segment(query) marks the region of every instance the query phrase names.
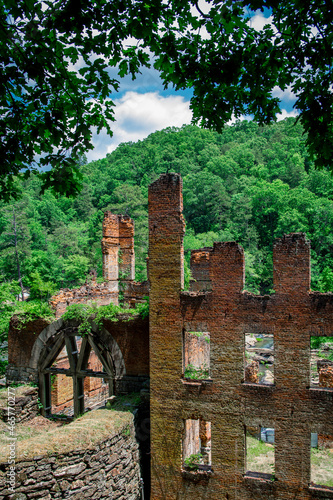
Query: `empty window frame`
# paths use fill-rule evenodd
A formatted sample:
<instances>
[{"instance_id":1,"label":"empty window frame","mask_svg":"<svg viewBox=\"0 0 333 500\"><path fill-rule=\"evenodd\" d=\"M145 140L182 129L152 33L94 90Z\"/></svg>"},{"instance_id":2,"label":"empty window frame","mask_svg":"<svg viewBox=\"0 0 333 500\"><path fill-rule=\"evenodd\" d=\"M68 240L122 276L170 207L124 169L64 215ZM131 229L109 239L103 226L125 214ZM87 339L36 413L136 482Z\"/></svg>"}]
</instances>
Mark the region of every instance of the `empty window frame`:
<instances>
[{"instance_id":1,"label":"empty window frame","mask_svg":"<svg viewBox=\"0 0 333 500\"><path fill-rule=\"evenodd\" d=\"M184 421L184 434L182 444L183 467L188 470L196 471L197 470L210 470L211 466L211 423L200 419L188 419Z\"/></svg>"},{"instance_id":2,"label":"empty window frame","mask_svg":"<svg viewBox=\"0 0 333 500\"><path fill-rule=\"evenodd\" d=\"M184 376L185 379L198 380L210 379L210 335L208 332L194 331L183 331L183 344L184 350L183 354Z\"/></svg>"},{"instance_id":3,"label":"empty window frame","mask_svg":"<svg viewBox=\"0 0 333 500\"><path fill-rule=\"evenodd\" d=\"M320 486L333 488L333 455L331 450L333 449L333 435L315 433L311 433L311 486Z\"/></svg>"},{"instance_id":4,"label":"empty window frame","mask_svg":"<svg viewBox=\"0 0 333 500\"><path fill-rule=\"evenodd\" d=\"M310 339L310 387L333 389L333 337L311 336Z\"/></svg>"},{"instance_id":5,"label":"empty window frame","mask_svg":"<svg viewBox=\"0 0 333 500\"><path fill-rule=\"evenodd\" d=\"M274 338L273 334L265 334L245 333L245 340L244 363L244 382L257 384L272 385L274 384Z\"/></svg>"},{"instance_id":6,"label":"empty window frame","mask_svg":"<svg viewBox=\"0 0 333 500\"><path fill-rule=\"evenodd\" d=\"M259 477L268 475L271 476L275 474L275 435L274 428L257 426L246 426L246 453L245 462L246 474L253 474Z\"/></svg>"}]
</instances>

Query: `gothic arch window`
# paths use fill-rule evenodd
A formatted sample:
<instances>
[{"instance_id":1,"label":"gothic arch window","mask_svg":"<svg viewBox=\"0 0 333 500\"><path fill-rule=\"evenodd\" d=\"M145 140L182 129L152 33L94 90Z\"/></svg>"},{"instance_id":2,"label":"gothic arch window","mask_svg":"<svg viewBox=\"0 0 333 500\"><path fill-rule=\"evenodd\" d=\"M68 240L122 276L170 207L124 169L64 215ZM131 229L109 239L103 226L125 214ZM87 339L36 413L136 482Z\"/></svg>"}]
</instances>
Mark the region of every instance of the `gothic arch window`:
<instances>
[{"instance_id":1,"label":"gothic arch window","mask_svg":"<svg viewBox=\"0 0 333 500\"><path fill-rule=\"evenodd\" d=\"M92 334L88 334L80 338L77 333L77 328L68 327L63 330L54 338L49 339L40 358L39 371L40 396L42 407L42 414L45 416L52 414L52 383L55 378L60 376L63 379L72 378L72 386L71 393L73 408L73 413L75 418L85 411L85 381L98 379L102 380L108 384L108 395L112 397L114 390L114 380L115 370L111 356L107 349L98 341L97 337ZM91 364L92 354L97 362ZM59 362L59 359L66 359L66 363Z\"/></svg>"}]
</instances>

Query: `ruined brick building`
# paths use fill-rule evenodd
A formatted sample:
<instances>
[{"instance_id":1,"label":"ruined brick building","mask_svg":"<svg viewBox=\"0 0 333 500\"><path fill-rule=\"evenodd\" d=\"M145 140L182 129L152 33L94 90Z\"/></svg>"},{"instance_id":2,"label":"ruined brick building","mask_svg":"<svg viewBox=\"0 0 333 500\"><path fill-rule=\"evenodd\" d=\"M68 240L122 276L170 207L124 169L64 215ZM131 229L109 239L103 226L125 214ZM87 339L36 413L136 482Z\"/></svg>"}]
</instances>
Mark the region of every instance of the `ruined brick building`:
<instances>
[{"instance_id":1,"label":"ruined brick building","mask_svg":"<svg viewBox=\"0 0 333 500\"><path fill-rule=\"evenodd\" d=\"M311 475L311 444L313 437L331 444L333 433L333 366L328 362L318 363L319 379L311 375L311 339L333 336L333 295L310 291L310 244L304 234L296 233L285 236L276 242L273 249L274 295L260 296L244 291L244 251L236 242L215 243L214 247L193 251L191 257L192 281L190 291L184 291L183 260L183 241L185 226L182 214L182 181L178 174L164 174L149 187L149 286L150 308L149 328L141 319L141 328L135 319L132 324L104 324L103 332L95 332L97 350L105 361L105 375L115 380L115 393L137 386L149 375L150 380L151 436L151 499L256 500L302 500L333 499L333 487L315 483ZM118 300L120 288L129 304L139 300L148 292L147 284L136 284L133 280L133 226L129 218L106 213L103 229L103 268L105 283L99 285L93 281L76 291L61 292L53 301L59 316L71 301L84 302L92 299L100 304ZM21 356L21 376L38 376L41 355L44 363L43 380L48 379L44 346L55 342L66 329L76 327L63 324L61 318L51 326L40 325L38 339L26 336L27 353ZM274 468L267 473L251 467L248 444L253 436L264 436L271 449ZM252 357L257 339L269 342L260 352L269 366L264 383L258 371L259 362ZM10 361L9 375L18 370L18 353ZM13 349L17 336L12 332L11 345ZM119 265L119 249L123 259Z\"/></svg>"},{"instance_id":2,"label":"ruined brick building","mask_svg":"<svg viewBox=\"0 0 333 500\"><path fill-rule=\"evenodd\" d=\"M291 234L276 242L273 254L274 294L270 296L257 296L244 291L244 251L236 242L215 243L214 247L192 252L191 265L195 291L183 292L183 239L185 227L182 212L182 181L178 175L164 175L149 188L149 270L150 292L150 352L152 495L153 500L177 498L220 500L320 499L333 498L333 489L311 485L310 466L311 434L333 435L333 388L332 367L326 367L325 387L311 386L310 369L310 337L332 336L333 294L310 292L310 244L303 234ZM245 352L246 334L269 335L274 339L274 384L249 383L245 376L246 361ZM274 429L275 437L274 455L275 462L274 475L249 470L247 466L247 431L256 428ZM209 339L209 356L206 377L189 380L184 376L188 355L194 331L200 339ZM204 464L189 472L184 466L185 458L201 448Z\"/></svg>"}]
</instances>

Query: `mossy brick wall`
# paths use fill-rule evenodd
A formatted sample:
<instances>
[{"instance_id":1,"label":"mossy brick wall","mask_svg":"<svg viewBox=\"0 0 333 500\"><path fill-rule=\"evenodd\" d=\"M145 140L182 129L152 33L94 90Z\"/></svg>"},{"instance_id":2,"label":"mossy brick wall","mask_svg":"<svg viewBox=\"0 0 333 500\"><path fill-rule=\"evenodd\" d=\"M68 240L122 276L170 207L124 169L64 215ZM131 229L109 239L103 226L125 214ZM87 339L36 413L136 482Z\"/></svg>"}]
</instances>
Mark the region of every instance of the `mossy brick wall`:
<instances>
[{"instance_id":1,"label":"mossy brick wall","mask_svg":"<svg viewBox=\"0 0 333 500\"><path fill-rule=\"evenodd\" d=\"M153 500L171 499L250 500L333 499L333 490L329 488L317 488L310 484L310 452L311 432L333 436L333 390L329 388L310 388L310 336L333 336L333 295L310 291L310 244L304 234L290 234L277 241L273 250L274 285L275 293L269 296L258 296L244 291L244 251L236 242L218 243L203 252L209 252L209 275L210 289L182 292L181 261L183 229L181 211L181 179L173 173L159 178L150 188L149 199L150 328L151 427L152 495ZM275 428L275 479L254 478L246 474L245 443L245 428L257 426ZM244 383L245 354L245 333L269 333L274 335L274 386ZM182 441L186 419L211 422L212 473L189 473L182 471ZM183 330L192 331L206 331L210 333L210 368L211 382L194 385L182 380L183 366ZM207 268L201 275L207 277Z\"/></svg>"},{"instance_id":2,"label":"mossy brick wall","mask_svg":"<svg viewBox=\"0 0 333 500\"><path fill-rule=\"evenodd\" d=\"M6 476L7 464L0 464L0 500L27 500L34 499L53 500L69 498L73 500L94 499L138 500L140 496L140 488L139 455L138 446L134 436L134 427L133 423L121 429L115 434L86 450L77 450L67 453L60 453L36 457L32 460L16 462L16 479L15 493L9 492Z\"/></svg>"},{"instance_id":3,"label":"mossy brick wall","mask_svg":"<svg viewBox=\"0 0 333 500\"><path fill-rule=\"evenodd\" d=\"M138 376L149 377L149 322L148 318L143 319L139 316L133 317L128 316L119 321L104 320L103 324L106 331L110 333L118 345L122 354L124 360L126 371L126 375L136 377ZM107 341L107 336L104 340Z\"/></svg>"},{"instance_id":4,"label":"mossy brick wall","mask_svg":"<svg viewBox=\"0 0 333 500\"><path fill-rule=\"evenodd\" d=\"M50 323L46 320L41 318L22 324L22 323L17 316L12 316L9 326L8 341L8 366L6 372L7 383L16 382L32 382L36 383L38 381L36 371L29 368L29 364L34 344L39 335Z\"/></svg>"}]
</instances>

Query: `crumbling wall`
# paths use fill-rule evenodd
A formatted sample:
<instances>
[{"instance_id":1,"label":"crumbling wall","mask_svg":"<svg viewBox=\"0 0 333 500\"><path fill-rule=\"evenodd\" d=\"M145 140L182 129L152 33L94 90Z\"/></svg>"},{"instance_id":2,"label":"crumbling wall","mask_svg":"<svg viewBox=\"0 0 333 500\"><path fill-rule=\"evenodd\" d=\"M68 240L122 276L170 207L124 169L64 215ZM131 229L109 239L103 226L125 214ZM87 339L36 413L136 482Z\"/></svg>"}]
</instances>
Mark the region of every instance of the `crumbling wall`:
<instances>
[{"instance_id":1,"label":"crumbling wall","mask_svg":"<svg viewBox=\"0 0 333 500\"><path fill-rule=\"evenodd\" d=\"M103 258L103 283L97 283L95 274L92 272L84 285L75 289L62 289L50 299L50 304L55 311L56 318L60 318L64 313L69 305L74 304L96 303L98 306L112 304L119 305L119 299L133 308L137 302L142 302L145 296L149 295L149 291L148 282L141 283L135 282L134 223L132 219L128 216L112 214L109 210L104 213L103 226L103 236L101 242Z\"/></svg>"},{"instance_id":2,"label":"crumbling wall","mask_svg":"<svg viewBox=\"0 0 333 500\"><path fill-rule=\"evenodd\" d=\"M72 289L65 288L61 290L50 299L49 304L54 309L56 318L60 318L65 312L68 306L72 304L78 304L95 303L99 306L106 305L113 303L118 304L118 292L116 292L110 288L109 283L105 282L101 283L97 283L94 277L91 277L85 284L78 288Z\"/></svg>"},{"instance_id":3,"label":"crumbling wall","mask_svg":"<svg viewBox=\"0 0 333 500\"><path fill-rule=\"evenodd\" d=\"M175 173L160 177L149 189L149 223L150 335L152 499L163 500L208 498L212 500L231 499L246 500L333 499L333 488L310 485L310 468L311 433L333 436L333 392L332 388L310 388L310 336L333 336L333 295L310 292L310 244L302 232L288 235L277 241L273 250L274 287L275 293L269 296L258 296L244 291L245 266L243 249L235 242L216 243L213 248L206 248L192 254L193 273L197 280L191 292L182 292L182 242L183 238L181 180ZM259 384L253 376L251 383L245 374L245 336L249 333L274 335L274 384ZM275 475L247 474L245 429L273 428L275 432ZM184 380L184 330L208 332L210 336L210 380ZM187 471L182 460L182 448L189 447L189 440L195 443L195 437L186 434L186 424L189 420L205 422L211 426L211 467L205 470Z\"/></svg>"}]
</instances>

